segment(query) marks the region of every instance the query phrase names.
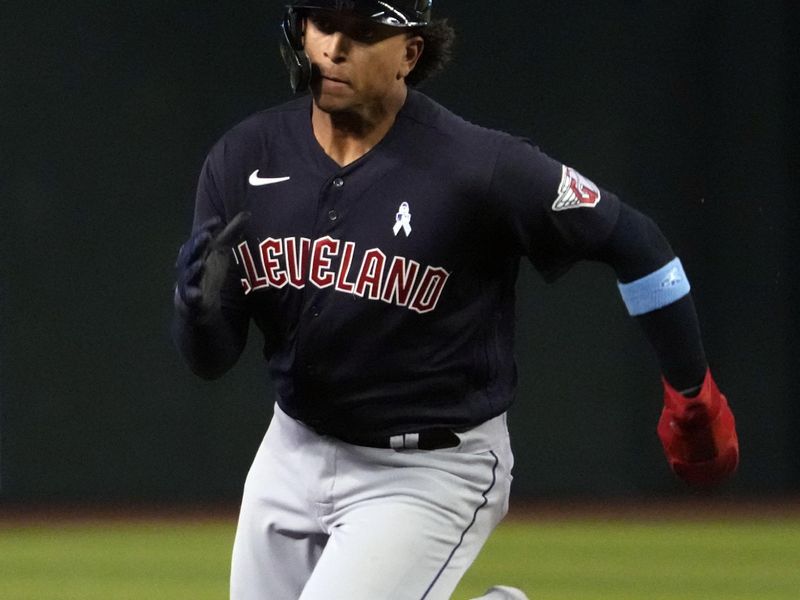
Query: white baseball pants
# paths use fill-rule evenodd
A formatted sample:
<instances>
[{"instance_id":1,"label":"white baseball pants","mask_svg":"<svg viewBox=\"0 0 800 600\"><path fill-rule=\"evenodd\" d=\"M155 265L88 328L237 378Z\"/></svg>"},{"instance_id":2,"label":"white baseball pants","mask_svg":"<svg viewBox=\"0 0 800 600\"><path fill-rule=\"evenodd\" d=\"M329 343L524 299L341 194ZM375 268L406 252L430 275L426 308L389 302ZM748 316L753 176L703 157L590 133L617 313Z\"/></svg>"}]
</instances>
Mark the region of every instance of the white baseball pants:
<instances>
[{"instance_id":1,"label":"white baseball pants","mask_svg":"<svg viewBox=\"0 0 800 600\"><path fill-rule=\"evenodd\" d=\"M231 583L231 600L447 600L494 528L507 512L513 460L504 414L462 434L458 447L430 451L381 449L356 446L317 433L285 414L276 404L273 419L247 476L233 552Z\"/></svg>"}]
</instances>

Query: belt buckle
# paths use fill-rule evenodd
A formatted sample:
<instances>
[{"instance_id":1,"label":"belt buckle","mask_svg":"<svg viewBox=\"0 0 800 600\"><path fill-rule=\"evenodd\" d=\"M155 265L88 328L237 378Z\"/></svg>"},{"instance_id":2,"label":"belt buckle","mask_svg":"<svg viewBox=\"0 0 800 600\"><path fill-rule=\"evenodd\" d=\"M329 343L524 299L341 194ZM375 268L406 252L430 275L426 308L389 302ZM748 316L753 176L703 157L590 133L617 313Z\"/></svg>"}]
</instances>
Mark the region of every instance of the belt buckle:
<instances>
[{"instance_id":1,"label":"belt buckle","mask_svg":"<svg viewBox=\"0 0 800 600\"><path fill-rule=\"evenodd\" d=\"M437 429L414 433L409 433L390 436L389 441L389 447L396 451L413 449L432 450L455 447L460 444L460 438L452 429Z\"/></svg>"},{"instance_id":2,"label":"belt buckle","mask_svg":"<svg viewBox=\"0 0 800 600\"><path fill-rule=\"evenodd\" d=\"M420 433L409 433L407 434L401 434L390 436L389 441L390 448L394 450L415 449L419 449L419 445Z\"/></svg>"}]
</instances>

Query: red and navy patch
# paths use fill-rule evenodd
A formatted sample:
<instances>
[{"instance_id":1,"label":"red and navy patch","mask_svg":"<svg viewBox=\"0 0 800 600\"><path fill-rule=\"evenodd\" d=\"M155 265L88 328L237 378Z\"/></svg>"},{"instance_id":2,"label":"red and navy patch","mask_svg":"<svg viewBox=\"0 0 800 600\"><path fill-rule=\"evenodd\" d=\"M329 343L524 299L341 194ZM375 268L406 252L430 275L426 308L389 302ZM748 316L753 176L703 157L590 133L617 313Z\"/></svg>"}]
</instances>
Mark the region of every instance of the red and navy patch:
<instances>
[{"instance_id":1,"label":"red and navy patch","mask_svg":"<svg viewBox=\"0 0 800 600\"><path fill-rule=\"evenodd\" d=\"M558 195L552 206L552 211L560 211L574 208L585 207L593 208L601 201L601 194L599 188L590 180L584 177L572 168L562 165L562 176L558 190Z\"/></svg>"}]
</instances>

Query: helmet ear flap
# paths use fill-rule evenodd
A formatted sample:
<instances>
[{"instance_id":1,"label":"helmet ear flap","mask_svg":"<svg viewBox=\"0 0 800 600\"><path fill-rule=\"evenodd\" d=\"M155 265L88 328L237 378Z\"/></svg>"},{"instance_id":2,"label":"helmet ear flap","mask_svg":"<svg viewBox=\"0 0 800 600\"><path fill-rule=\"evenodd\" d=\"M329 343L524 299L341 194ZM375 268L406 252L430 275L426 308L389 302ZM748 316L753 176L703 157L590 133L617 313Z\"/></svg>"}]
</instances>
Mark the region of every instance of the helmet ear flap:
<instances>
[{"instance_id":1,"label":"helmet ear flap","mask_svg":"<svg viewBox=\"0 0 800 600\"><path fill-rule=\"evenodd\" d=\"M311 63L303 47L303 18L294 8L287 8L281 26L282 33L280 47L281 55L289 74L291 88L295 94L309 89L311 75Z\"/></svg>"}]
</instances>

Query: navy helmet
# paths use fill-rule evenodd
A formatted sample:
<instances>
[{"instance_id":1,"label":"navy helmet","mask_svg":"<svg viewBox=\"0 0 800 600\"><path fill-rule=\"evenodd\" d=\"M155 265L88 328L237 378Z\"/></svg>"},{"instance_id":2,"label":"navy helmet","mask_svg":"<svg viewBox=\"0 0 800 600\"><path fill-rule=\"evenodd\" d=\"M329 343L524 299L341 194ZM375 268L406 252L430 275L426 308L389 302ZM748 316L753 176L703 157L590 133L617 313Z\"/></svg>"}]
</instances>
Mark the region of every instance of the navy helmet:
<instances>
[{"instance_id":1,"label":"navy helmet","mask_svg":"<svg viewBox=\"0 0 800 600\"><path fill-rule=\"evenodd\" d=\"M295 93L307 90L311 76L311 64L303 48L302 31L302 11L307 10L334 10L352 14L388 26L400 28L411 28L424 27L430 23L432 0L297 0L287 4L282 23L281 54L289 73L291 87Z\"/></svg>"}]
</instances>

